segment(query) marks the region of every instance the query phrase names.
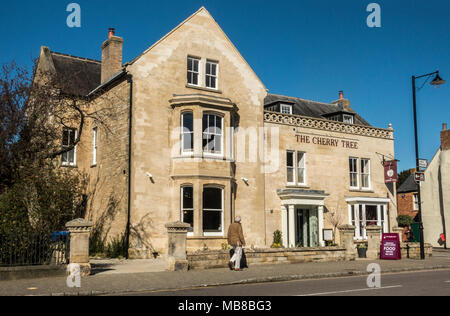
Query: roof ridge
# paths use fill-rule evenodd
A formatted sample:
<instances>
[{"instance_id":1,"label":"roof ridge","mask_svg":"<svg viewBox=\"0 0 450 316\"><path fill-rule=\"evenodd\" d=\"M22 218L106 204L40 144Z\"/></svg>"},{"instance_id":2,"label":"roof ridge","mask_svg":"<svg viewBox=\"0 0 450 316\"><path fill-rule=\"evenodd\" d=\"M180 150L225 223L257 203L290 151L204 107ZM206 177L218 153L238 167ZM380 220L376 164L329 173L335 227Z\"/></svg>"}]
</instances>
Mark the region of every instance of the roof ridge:
<instances>
[{"instance_id":1,"label":"roof ridge","mask_svg":"<svg viewBox=\"0 0 450 316\"><path fill-rule=\"evenodd\" d=\"M318 101L313 100L305 99L298 97L289 96L280 94L269 93L268 95L278 96L281 97L285 97L289 98L296 99L304 101L318 103L331 106L335 106L337 105L333 103L329 103Z\"/></svg>"},{"instance_id":2,"label":"roof ridge","mask_svg":"<svg viewBox=\"0 0 450 316\"><path fill-rule=\"evenodd\" d=\"M51 51L50 52L50 53L55 55L64 57L76 59L89 62L97 63L101 64L101 61L87 58L71 55L57 52Z\"/></svg>"}]
</instances>

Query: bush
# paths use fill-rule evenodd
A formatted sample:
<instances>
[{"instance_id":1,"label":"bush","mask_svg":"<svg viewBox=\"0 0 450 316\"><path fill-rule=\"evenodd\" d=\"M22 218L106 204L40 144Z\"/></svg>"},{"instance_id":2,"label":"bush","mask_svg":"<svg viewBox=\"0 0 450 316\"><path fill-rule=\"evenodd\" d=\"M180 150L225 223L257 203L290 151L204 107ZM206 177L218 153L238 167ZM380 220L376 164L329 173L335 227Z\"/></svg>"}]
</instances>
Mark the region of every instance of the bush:
<instances>
[{"instance_id":1,"label":"bush","mask_svg":"<svg viewBox=\"0 0 450 316\"><path fill-rule=\"evenodd\" d=\"M411 216L407 215L399 215L397 219L399 227L407 227L413 224L414 223L414 219Z\"/></svg>"},{"instance_id":2,"label":"bush","mask_svg":"<svg viewBox=\"0 0 450 316\"><path fill-rule=\"evenodd\" d=\"M273 239L273 243L272 248L281 248L283 246L282 243L282 232L279 230L278 230L274 232Z\"/></svg>"}]
</instances>

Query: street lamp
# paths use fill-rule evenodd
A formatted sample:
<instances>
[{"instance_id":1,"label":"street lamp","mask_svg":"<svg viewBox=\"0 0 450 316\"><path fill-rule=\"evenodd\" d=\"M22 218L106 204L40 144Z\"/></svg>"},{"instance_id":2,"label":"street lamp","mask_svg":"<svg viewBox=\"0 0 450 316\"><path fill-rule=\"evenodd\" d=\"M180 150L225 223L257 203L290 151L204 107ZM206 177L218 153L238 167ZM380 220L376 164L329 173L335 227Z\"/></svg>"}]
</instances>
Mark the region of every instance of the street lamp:
<instances>
[{"instance_id":1,"label":"street lamp","mask_svg":"<svg viewBox=\"0 0 450 316\"><path fill-rule=\"evenodd\" d=\"M412 76L413 98L414 125L415 137L416 166L416 172L420 172L419 161L418 133L417 126L417 121L416 100L416 79L427 77L436 76L430 83L431 85L438 86L445 84L445 80L442 79L439 75L439 71L420 76ZM421 196L421 187L419 182L418 193L418 208L419 206L418 214L420 237L420 251L421 259L423 260L425 259L424 238L422 217Z\"/></svg>"}]
</instances>

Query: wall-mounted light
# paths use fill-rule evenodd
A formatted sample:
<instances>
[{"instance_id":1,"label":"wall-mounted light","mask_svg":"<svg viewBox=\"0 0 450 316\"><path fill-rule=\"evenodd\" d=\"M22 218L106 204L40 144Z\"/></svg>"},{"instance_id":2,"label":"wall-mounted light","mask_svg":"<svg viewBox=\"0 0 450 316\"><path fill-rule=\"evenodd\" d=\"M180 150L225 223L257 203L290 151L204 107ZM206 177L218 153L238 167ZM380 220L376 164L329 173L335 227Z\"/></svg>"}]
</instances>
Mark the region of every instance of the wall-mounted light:
<instances>
[{"instance_id":1,"label":"wall-mounted light","mask_svg":"<svg viewBox=\"0 0 450 316\"><path fill-rule=\"evenodd\" d=\"M248 186L249 184L248 185L249 180L250 179L248 179L244 177L240 179Z\"/></svg>"},{"instance_id":2,"label":"wall-mounted light","mask_svg":"<svg viewBox=\"0 0 450 316\"><path fill-rule=\"evenodd\" d=\"M153 177L153 175L151 173L147 172L146 174L147 176L153 184L155 183Z\"/></svg>"}]
</instances>

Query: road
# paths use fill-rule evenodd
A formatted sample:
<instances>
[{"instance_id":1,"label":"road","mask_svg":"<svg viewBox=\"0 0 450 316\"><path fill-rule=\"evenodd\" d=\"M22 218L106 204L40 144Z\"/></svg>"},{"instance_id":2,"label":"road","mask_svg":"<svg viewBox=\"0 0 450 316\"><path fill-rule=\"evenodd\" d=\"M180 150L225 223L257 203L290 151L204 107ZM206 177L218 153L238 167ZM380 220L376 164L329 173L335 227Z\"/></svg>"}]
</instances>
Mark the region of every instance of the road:
<instances>
[{"instance_id":1,"label":"road","mask_svg":"<svg viewBox=\"0 0 450 316\"><path fill-rule=\"evenodd\" d=\"M256 296L268 297L269 296L450 296L450 270L439 270L435 271L429 271L388 274L381 274L381 288L368 288L367 283L367 277L352 277L294 281L271 283L224 286L218 287L198 288L175 291L170 291L144 292L132 294L138 296L191 296L200 297L223 296L241 297Z\"/></svg>"}]
</instances>

